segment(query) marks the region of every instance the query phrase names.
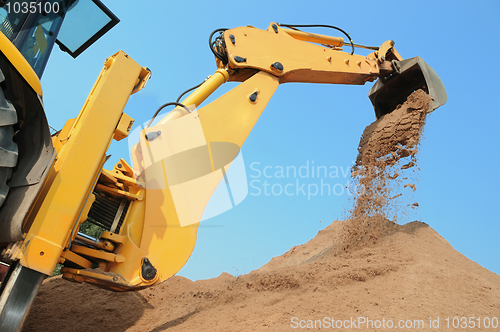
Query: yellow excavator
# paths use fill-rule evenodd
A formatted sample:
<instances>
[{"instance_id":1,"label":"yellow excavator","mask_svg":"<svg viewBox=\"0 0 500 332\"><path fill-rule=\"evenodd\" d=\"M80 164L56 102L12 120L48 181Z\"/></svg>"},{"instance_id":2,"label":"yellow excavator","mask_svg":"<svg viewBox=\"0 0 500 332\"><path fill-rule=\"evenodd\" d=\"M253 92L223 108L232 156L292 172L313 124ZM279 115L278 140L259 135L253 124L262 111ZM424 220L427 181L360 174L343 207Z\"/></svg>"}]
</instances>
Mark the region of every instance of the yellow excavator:
<instances>
[{"instance_id":1,"label":"yellow excavator","mask_svg":"<svg viewBox=\"0 0 500 332\"><path fill-rule=\"evenodd\" d=\"M141 90L150 78L150 70L138 64L122 50L107 58L103 68L78 116L68 120L61 130L51 135L45 115L40 79L54 44L75 58L119 21L99 0L39 0L27 3L20 1L0 1L0 71L0 241L1 261L10 266L0 287L0 331L16 331L20 329L42 282L61 263L63 278L76 282L85 282L114 291L131 291L155 285L176 274L187 261L195 245L198 226L208 201L223 178L279 84L289 82L296 82L362 85L376 80L369 93L377 119L391 112L415 90L422 89L432 97L430 112L446 102L446 91L437 73L418 57L404 60L395 49L393 41L387 41L377 48L354 44L344 30L331 26L320 27L337 29L345 38L305 32L299 29L317 27L271 23L266 30L249 27L216 30L209 36L209 47L216 60L216 71L182 100L162 105L139 135L131 150L132 166L122 158L111 170L103 169L108 149L113 140L122 140L129 135L134 122L123 110L130 95ZM203 101L228 80L242 83L206 106L200 107ZM93 238L81 232L79 227L86 221L105 229L99 238ZM176 107L160 120L155 118L167 105ZM368 56L354 54L356 48L370 49Z\"/></svg>"}]
</instances>

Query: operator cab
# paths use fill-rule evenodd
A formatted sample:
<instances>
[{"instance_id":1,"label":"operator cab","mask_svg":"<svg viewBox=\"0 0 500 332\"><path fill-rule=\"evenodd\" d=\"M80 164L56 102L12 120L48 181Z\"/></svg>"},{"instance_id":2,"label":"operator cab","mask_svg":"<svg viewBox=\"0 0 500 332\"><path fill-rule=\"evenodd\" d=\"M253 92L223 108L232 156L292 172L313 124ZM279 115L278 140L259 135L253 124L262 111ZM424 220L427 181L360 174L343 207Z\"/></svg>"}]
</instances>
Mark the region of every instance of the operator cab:
<instances>
[{"instance_id":1,"label":"operator cab","mask_svg":"<svg viewBox=\"0 0 500 332\"><path fill-rule=\"evenodd\" d=\"M48 0L28 1L0 0L0 30L17 48L32 67L40 79L54 45L56 42L61 49L75 58L96 41L120 21L100 0Z\"/></svg>"}]
</instances>

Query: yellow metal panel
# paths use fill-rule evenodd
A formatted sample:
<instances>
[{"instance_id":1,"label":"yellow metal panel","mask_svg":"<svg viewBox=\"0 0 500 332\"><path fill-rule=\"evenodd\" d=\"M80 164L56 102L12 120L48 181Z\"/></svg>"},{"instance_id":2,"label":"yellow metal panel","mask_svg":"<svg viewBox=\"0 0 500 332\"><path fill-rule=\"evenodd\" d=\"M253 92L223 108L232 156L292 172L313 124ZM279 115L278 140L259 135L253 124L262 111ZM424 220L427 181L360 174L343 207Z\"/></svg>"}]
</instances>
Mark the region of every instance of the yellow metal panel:
<instances>
[{"instance_id":1,"label":"yellow metal panel","mask_svg":"<svg viewBox=\"0 0 500 332\"><path fill-rule=\"evenodd\" d=\"M167 182L181 227L199 222L210 197L220 181L222 174L213 174L213 167L210 158L210 152L200 122L197 111L177 119L172 120L164 124L159 124L150 130L154 131L159 129L163 134L153 140L147 141L141 139L142 149L144 153L146 187L153 196L156 189L159 193L167 187Z\"/></svg>"},{"instance_id":2,"label":"yellow metal panel","mask_svg":"<svg viewBox=\"0 0 500 332\"><path fill-rule=\"evenodd\" d=\"M146 201L145 222L141 244L141 249L149 253L151 257L151 261L154 266L158 268L161 280L165 280L175 274L184 266L191 254L196 242L196 236L198 227L198 223L185 226L181 226L171 194L167 183L167 187L163 190L154 189L146 189ZM157 163L156 167L162 167L163 165Z\"/></svg>"},{"instance_id":3,"label":"yellow metal panel","mask_svg":"<svg viewBox=\"0 0 500 332\"><path fill-rule=\"evenodd\" d=\"M276 34L273 29L266 31L249 27L241 27L227 30L224 34L228 55L230 68L237 69L246 69L251 68L268 72L280 78L280 83L291 82L299 82L345 84L363 84L367 81L371 81L377 78L379 71L376 61L360 55L346 53L296 39L291 36L280 28ZM279 70L271 66L278 61L284 69ZM236 39L234 45L229 38L231 34Z\"/></svg>"},{"instance_id":4,"label":"yellow metal panel","mask_svg":"<svg viewBox=\"0 0 500 332\"><path fill-rule=\"evenodd\" d=\"M49 188L39 209L31 212L35 217L21 249L22 256L20 262L24 266L49 275L58 261L62 251L67 245L72 235L76 235L75 227L82 209L93 188L96 180L99 175L105 153L112 139L116 127L121 117L123 109L132 91L143 68L121 51L106 60L105 66L99 77L78 117L74 122L67 141L58 152L58 158L53 167L56 173L44 186Z\"/></svg>"},{"instance_id":5,"label":"yellow metal panel","mask_svg":"<svg viewBox=\"0 0 500 332\"><path fill-rule=\"evenodd\" d=\"M218 142L229 142L241 147L277 88L279 84L279 78L265 72L259 72L252 77L210 104L198 110L200 120L207 143ZM257 90L259 91L256 97L256 102L252 102L249 97Z\"/></svg>"},{"instance_id":6,"label":"yellow metal panel","mask_svg":"<svg viewBox=\"0 0 500 332\"><path fill-rule=\"evenodd\" d=\"M165 159L155 163L149 161L145 164L142 159L136 159L136 163L146 167L146 189L145 198L146 206L144 226L140 248L149 254L150 261L160 273L158 282L168 278L180 270L190 256L195 244L198 222L184 226L179 219L179 206L175 204L169 184L172 178L167 176L167 167ZM180 118L167 120L173 121L172 128L188 119L190 121L199 121L202 128L202 141L208 144L220 142L227 142L241 147L279 84L278 78L262 71L210 104L193 113ZM168 139L159 145L166 148L170 146L179 146L189 141L185 138L195 139L192 133L185 133L181 130L170 130L167 135L162 135L157 140ZM114 273L128 273L129 257L137 253L124 252L120 253L127 258L126 262L110 269ZM139 150L144 154L142 158L147 158L151 147L156 141L147 142L142 135ZM151 186L151 176L155 172L164 182ZM207 202L221 178L219 178L207 192ZM147 130L156 132L163 125L161 120L158 125ZM254 103L249 97L258 90L257 98ZM217 161L212 160L210 164L215 165ZM135 257L131 259L138 261L139 257ZM125 244L122 250L128 250ZM201 191L205 188L197 188ZM190 198L195 200L194 196Z\"/></svg>"},{"instance_id":7,"label":"yellow metal panel","mask_svg":"<svg viewBox=\"0 0 500 332\"><path fill-rule=\"evenodd\" d=\"M41 96L43 95L42 88L40 81L33 69L23 56L19 51L4 34L0 32L0 39L1 51L36 93Z\"/></svg>"},{"instance_id":8,"label":"yellow metal panel","mask_svg":"<svg viewBox=\"0 0 500 332\"><path fill-rule=\"evenodd\" d=\"M145 205L145 201L131 201L130 205L123 223L126 227L122 227L120 231L120 235L128 235L131 241L136 247L140 247L144 225Z\"/></svg>"},{"instance_id":9,"label":"yellow metal panel","mask_svg":"<svg viewBox=\"0 0 500 332\"><path fill-rule=\"evenodd\" d=\"M132 127L134 120L133 118L124 113L123 112L114 134L114 140L119 141L128 136Z\"/></svg>"}]
</instances>

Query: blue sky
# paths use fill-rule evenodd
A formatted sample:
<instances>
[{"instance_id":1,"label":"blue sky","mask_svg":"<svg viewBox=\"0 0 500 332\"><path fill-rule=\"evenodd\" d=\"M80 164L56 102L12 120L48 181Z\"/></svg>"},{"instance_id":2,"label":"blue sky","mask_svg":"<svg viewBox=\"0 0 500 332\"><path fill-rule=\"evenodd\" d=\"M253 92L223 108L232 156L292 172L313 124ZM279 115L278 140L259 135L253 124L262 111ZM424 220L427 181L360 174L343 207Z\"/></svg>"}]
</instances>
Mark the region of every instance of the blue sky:
<instances>
[{"instance_id":1,"label":"blue sky","mask_svg":"<svg viewBox=\"0 0 500 332\"><path fill-rule=\"evenodd\" d=\"M414 198L421 205L412 220L425 221L462 254L500 275L498 206L500 181L496 168L500 161L495 145L498 141L500 116L495 101L498 91L495 59L499 53L498 1L465 2L455 1L386 2L382 5L369 1L311 1L298 3L286 1L223 2L186 1L182 2L109 0L103 2L122 20L116 27L75 60L55 48L42 80L47 117L51 126L60 130L67 119L76 117L102 67L105 58L122 49L140 64L152 69L152 77L145 89L131 97L125 111L139 123L146 122L161 104L175 100L180 92L198 83L215 71L215 61L208 47L208 36L214 29L251 25L265 30L270 22L300 24L328 24L340 27L350 34L355 43L377 46L390 39L395 41L398 52L405 58L420 56L439 74L447 90L449 102L429 116L425 129L418 164L421 169ZM375 118L368 96L369 84L362 86L303 84L286 84L280 86L243 147L242 152L249 183L266 166L300 167L306 165L346 168L352 165L361 133ZM249 186L249 194L237 207L201 223L195 252L180 274L192 279L212 278L223 272L239 275L255 269L294 246L307 242L332 221L345 218L349 202L348 195L319 195L308 198L303 195L251 195L257 191ZM110 151L114 163L121 157L128 157L127 142L113 142ZM226 83L211 100L234 87L235 83ZM298 179L271 179L272 183L283 186ZM329 180L332 185L348 180L341 177ZM318 33L338 35L333 31L318 29Z\"/></svg>"}]
</instances>

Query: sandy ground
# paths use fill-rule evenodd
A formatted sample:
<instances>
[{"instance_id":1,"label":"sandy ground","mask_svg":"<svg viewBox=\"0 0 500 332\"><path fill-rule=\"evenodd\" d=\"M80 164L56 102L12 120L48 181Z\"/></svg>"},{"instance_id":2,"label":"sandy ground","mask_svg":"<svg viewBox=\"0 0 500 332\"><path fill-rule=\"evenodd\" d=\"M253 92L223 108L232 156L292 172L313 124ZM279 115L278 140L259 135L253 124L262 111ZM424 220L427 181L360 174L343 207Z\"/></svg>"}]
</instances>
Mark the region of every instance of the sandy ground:
<instances>
[{"instance_id":1,"label":"sandy ground","mask_svg":"<svg viewBox=\"0 0 500 332\"><path fill-rule=\"evenodd\" d=\"M473 318L476 328L459 329L471 331L499 331L500 327L486 329L483 324L500 318L500 277L468 259L456 251L430 227L423 223L416 222L393 229L393 234L380 238L378 242L346 253L339 249L339 237L346 222L335 221L308 243L293 248L282 256L276 257L263 267L246 275L235 277L225 273L214 279L193 282L185 278L176 276L155 287L133 293L115 293L84 284L74 284L57 277L46 280L25 325L24 331L173 331L287 331L311 324L328 329L328 323L353 319L357 324L344 330L386 331L390 320L395 327L401 322L407 325L420 324L422 331L447 330L447 317L451 328L455 317ZM430 321L436 326L438 318L440 329L430 329ZM364 318L371 321L360 325ZM477 328L479 318L482 328Z\"/></svg>"}]
</instances>

